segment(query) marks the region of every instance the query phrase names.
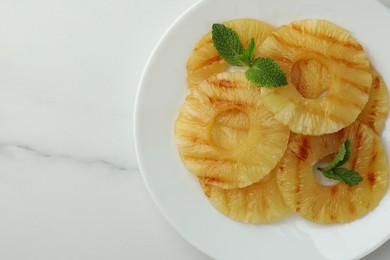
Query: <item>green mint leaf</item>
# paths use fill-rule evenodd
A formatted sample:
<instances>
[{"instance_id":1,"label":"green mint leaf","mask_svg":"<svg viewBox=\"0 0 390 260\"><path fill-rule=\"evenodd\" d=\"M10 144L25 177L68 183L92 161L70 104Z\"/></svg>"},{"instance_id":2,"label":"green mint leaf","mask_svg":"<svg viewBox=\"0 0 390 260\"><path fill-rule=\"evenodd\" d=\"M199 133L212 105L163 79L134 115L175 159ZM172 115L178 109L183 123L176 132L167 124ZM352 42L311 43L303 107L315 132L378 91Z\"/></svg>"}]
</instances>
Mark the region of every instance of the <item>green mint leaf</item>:
<instances>
[{"instance_id":1,"label":"green mint leaf","mask_svg":"<svg viewBox=\"0 0 390 260\"><path fill-rule=\"evenodd\" d=\"M245 62L247 65L251 66L254 60L254 55L256 48L256 44L254 38L252 38L249 42L246 49L244 51L240 58L241 58L241 60Z\"/></svg>"},{"instance_id":2,"label":"green mint leaf","mask_svg":"<svg viewBox=\"0 0 390 260\"><path fill-rule=\"evenodd\" d=\"M249 65L243 58L244 49L240 41L238 34L232 29L227 27L222 24L212 24L212 39L215 47L221 57L229 64L235 66L245 66Z\"/></svg>"},{"instance_id":3,"label":"green mint leaf","mask_svg":"<svg viewBox=\"0 0 390 260\"><path fill-rule=\"evenodd\" d=\"M346 168L340 167L338 168L334 168L333 171L334 174L342 179L342 181L349 185L350 186L354 186L360 183L363 179L361 175L357 172L354 170L350 170Z\"/></svg>"},{"instance_id":4,"label":"green mint leaf","mask_svg":"<svg viewBox=\"0 0 390 260\"><path fill-rule=\"evenodd\" d=\"M333 170L329 170L331 171L324 171L322 172L324 176L330 179L342 181L344 180L339 176L334 173Z\"/></svg>"},{"instance_id":5,"label":"green mint leaf","mask_svg":"<svg viewBox=\"0 0 390 260\"><path fill-rule=\"evenodd\" d=\"M342 165L349 160L351 151L351 145L349 140L345 140L336 155L334 160L326 167L322 169L319 168L322 172L325 177L336 180L342 181L348 185L354 186L360 183L363 179L359 173L352 169L352 170L342 167L337 167Z\"/></svg>"},{"instance_id":6,"label":"green mint leaf","mask_svg":"<svg viewBox=\"0 0 390 260\"><path fill-rule=\"evenodd\" d=\"M344 158L340 161L336 167L343 165L343 164L349 160L351 149L351 145L349 140L348 140L344 141L344 142L342 146L342 149L345 150Z\"/></svg>"},{"instance_id":7,"label":"green mint leaf","mask_svg":"<svg viewBox=\"0 0 390 260\"><path fill-rule=\"evenodd\" d=\"M349 140L346 140L342 145L339 150L334 159L328 166L323 169L323 172L332 170L333 169L345 163L349 158L351 150L351 145Z\"/></svg>"},{"instance_id":8,"label":"green mint leaf","mask_svg":"<svg viewBox=\"0 0 390 260\"><path fill-rule=\"evenodd\" d=\"M282 70L276 62L270 58L262 58L260 57L255 60L253 64L245 73L248 80L257 85L264 87L280 87L288 84L287 81L286 76Z\"/></svg>"}]
</instances>

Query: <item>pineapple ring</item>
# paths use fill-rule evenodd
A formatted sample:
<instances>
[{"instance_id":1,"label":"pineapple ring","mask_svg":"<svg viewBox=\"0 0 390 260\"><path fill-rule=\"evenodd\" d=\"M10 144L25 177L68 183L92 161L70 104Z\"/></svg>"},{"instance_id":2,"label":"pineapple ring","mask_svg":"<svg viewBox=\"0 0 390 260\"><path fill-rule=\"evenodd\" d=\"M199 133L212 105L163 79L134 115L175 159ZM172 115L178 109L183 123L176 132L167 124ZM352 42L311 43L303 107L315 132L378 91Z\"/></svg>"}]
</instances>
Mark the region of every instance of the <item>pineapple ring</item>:
<instances>
[{"instance_id":1,"label":"pineapple ring","mask_svg":"<svg viewBox=\"0 0 390 260\"><path fill-rule=\"evenodd\" d=\"M352 125L336 133L320 136L311 136L295 135L291 138L284 156L278 165L277 182L286 204L290 209L306 219L319 223L343 223L352 221L362 216L377 206L387 189L388 181L388 171L387 158L379 136L365 124L355 121ZM313 168L316 163L326 156L337 152L340 146L348 138L351 143L351 151L350 158L345 167L356 170L363 177L363 181L357 185L352 187L340 182L333 186L323 186L316 179L313 173Z\"/></svg>"},{"instance_id":2,"label":"pineapple ring","mask_svg":"<svg viewBox=\"0 0 390 260\"><path fill-rule=\"evenodd\" d=\"M282 156L286 148L290 132L286 126L275 120L272 114L262 104L259 88L249 83L242 72L225 72L211 77L200 84L198 88L191 89L191 94L187 97L176 121L174 130L176 143L182 160L187 169L207 184L211 184L221 188L228 189L248 186L260 180L274 168Z\"/></svg>"},{"instance_id":3,"label":"pineapple ring","mask_svg":"<svg viewBox=\"0 0 390 260\"><path fill-rule=\"evenodd\" d=\"M212 39L211 32L209 32L202 37L192 50L187 62L187 83L190 88L197 87L199 83L213 75L226 71L229 66L218 54L218 53L214 46ZM274 28L266 23L253 19L234 19L224 23L224 25L231 28L236 31L244 47L247 45L252 37L254 38L257 45L259 47L266 37L270 35ZM258 47L254 55L258 57Z\"/></svg>"},{"instance_id":4,"label":"pineapple ring","mask_svg":"<svg viewBox=\"0 0 390 260\"><path fill-rule=\"evenodd\" d=\"M223 189L203 183L201 180L200 183L204 193L208 198L210 202L215 208L228 217L240 222L247 223L257 224L274 222L283 218L290 214L290 209L285 204L276 182L276 172L274 170L259 182L253 184L247 187L232 189Z\"/></svg>"},{"instance_id":5,"label":"pineapple ring","mask_svg":"<svg viewBox=\"0 0 390 260\"><path fill-rule=\"evenodd\" d=\"M374 70L372 70L372 85L370 90L369 99L365 107L361 113L358 117L358 120L364 123L370 127L378 134L383 130L386 118L388 117L389 107L389 100L387 87L384 82L381 76Z\"/></svg>"},{"instance_id":6,"label":"pineapple ring","mask_svg":"<svg viewBox=\"0 0 390 260\"><path fill-rule=\"evenodd\" d=\"M289 127L292 132L308 135L318 135L336 132L352 123L358 116L363 109L368 100L372 78L368 58L360 44L352 38L349 32L328 21L322 20L309 19L292 23L278 28L263 43L260 50L263 56L272 58L279 64L286 75L289 85L279 88L262 88L262 96L264 104L269 110L275 114L276 119ZM312 70L305 82L312 82L313 86L305 86L312 88L316 91L327 90L327 94L323 96L306 96L299 92L299 87L295 86L296 67L306 63ZM311 80L311 78L319 77L329 83L328 87L316 86L323 80ZM322 76L316 75L320 72Z\"/></svg>"}]
</instances>

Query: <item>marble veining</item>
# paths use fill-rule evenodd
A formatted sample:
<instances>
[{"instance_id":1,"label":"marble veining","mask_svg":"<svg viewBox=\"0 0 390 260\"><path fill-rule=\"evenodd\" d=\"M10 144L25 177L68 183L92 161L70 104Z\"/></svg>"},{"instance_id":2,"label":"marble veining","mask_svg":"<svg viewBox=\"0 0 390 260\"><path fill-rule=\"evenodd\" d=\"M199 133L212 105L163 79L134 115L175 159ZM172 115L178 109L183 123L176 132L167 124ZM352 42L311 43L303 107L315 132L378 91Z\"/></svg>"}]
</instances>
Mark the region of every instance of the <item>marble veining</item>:
<instances>
[{"instance_id":1,"label":"marble veining","mask_svg":"<svg viewBox=\"0 0 390 260\"><path fill-rule=\"evenodd\" d=\"M109 160L96 158L87 159L79 157L63 154L50 153L39 150L31 146L21 144L9 143L0 143L0 154L5 155L9 149L15 150L13 152L23 151L28 153L32 155L32 156L55 160L69 161L73 163L79 163L89 165L99 165L113 170L133 173L139 171L137 164L134 164L134 167L128 167L111 162Z\"/></svg>"}]
</instances>

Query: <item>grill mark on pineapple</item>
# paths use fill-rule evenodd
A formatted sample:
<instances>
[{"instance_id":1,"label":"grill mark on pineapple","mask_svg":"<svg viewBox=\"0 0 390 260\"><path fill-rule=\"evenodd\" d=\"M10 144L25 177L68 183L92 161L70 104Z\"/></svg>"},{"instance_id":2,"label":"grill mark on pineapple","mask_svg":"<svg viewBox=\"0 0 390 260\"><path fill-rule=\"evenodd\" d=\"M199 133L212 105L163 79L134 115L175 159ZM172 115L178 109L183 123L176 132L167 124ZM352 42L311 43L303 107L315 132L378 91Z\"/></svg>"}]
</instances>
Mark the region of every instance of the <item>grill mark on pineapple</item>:
<instances>
[{"instance_id":1,"label":"grill mark on pineapple","mask_svg":"<svg viewBox=\"0 0 390 260\"><path fill-rule=\"evenodd\" d=\"M330 195L333 197L335 197L338 192L339 189L337 185L334 186L333 185L330 191Z\"/></svg>"},{"instance_id":2,"label":"grill mark on pineapple","mask_svg":"<svg viewBox=\"0 0 390 260\"><path fill-rule=\"evenodd\" d=\"M381 86L382 80L380 76L376 76L373 80L372 87L374 89L379 89Z\"/></svg>"},{"instance_id":3,"label":"grill mark on pineapple","mask_svg":"<svg viewBox=\"0 0 390 260\"><path fill-rule=\"evenodd\" d=\"M202 67L206 66L211 65L222 60L222 58L218 55L206 60L203 62L196 68L193 70L196 70Z\"/></svg>"},{"instance_id":4,"label":"grill mark on pineapple","mask_svg":"<svg viewBox=\"0 0 390 260\"><path fill-rule=\"evenodd\" d=\"M327 97L329 101L334 101L335 105L339 104L343 104L344 108L345 106L354 107L359 111L360 111L364 108L365 104L359 104L355 102L351 99L347 100L349 102L346 102L345 97L341 96L334 95L330 96L330 95Z\"/></svg>"},{"instance_id":5,"label":"grill mark on pineapple","mask_svg":"<svg viewBox=\"0 0 390 260\"><path fill-rule=\"evenodd\" d=\"M369 66L364 66L361 62L355 62L349 61L345 59L340 58L330 55L329 58L330 58L337 63L342 63L349 68L353 68L353 69L364 72L370 72L370 70ZM317 52L314 53L316 54L326 58L326 56L321 53ZM363 67L361 67L362 65L363 65Z\"/></svg>"},{"instance_id":6,"label":"grill mark on pineapple","mask_svg":"<svg viewBox=\"0 0 390 260\"><path fill-rule=\"evenodd\" d=\"M345 128L343 128L334 134L336 135L338 141L341 143L344 139L345 137Z\"/></svg>"},{"instance_id":7,"label":"grill mark on pineapple","mask_svg":"<svg viewBox=\"0 0 390 260\"><path fill-rule=\"evenodd\" d=\"M347 79L342 77L341 79L340 77L340 82L346 84L347 84L354 87L354 88L358 90L362 93L365 94L369 94L370 91L370 87L360 84L353 82Z\"/></svg>"},{"instance_id":8,"label":"grill mark on pineapple","mask_svg":"<svg viewBox=\"0 0 390 260\"><path fill-rule=\"evenodd\" d=\"M221 88L235 88L237 87L235 83L235 82L228 80L218 79L214 77L212 77L209 81L211 84L216 85Z\"/></svg>"},{"instance_id":9,"label":"grill mark on pineapple","mask_svg":"<svg viewBox=\"0 0 390 260\"><path fill-rule=\"evenodd\" d=\"M369 67L370 66L364 67L360 66L365 65L360 62L355 62L351 61L341 58L330 55L327 56L320 52L319 52L312 49L308 51L310 52L310 53L323 58L333 60L337 65L337 63L341 63L348 67L348 68L352 68L356 70L362 71L369 72L371 71ZM297 49L295 50L305 49L305 46L297 45L293 43L287 41L275 33L271 34L277 42L282 45L285 45L292 48ZM273 59L273 55L269 55L272 57Z\"/></svg>"},{"instance_id":10,"label":"grill mark on pineapple","mask_svg":"<svg viewBox=\"0 0 390 260\"><path fill-rule=\"evenodd\" d=\"M210 103L211 103L218 106L234 106L238 108L239 109L250 108L257 109L255 105L249 103L245 103L238 101L233 101L221 99L213 97L209 97L209 99Z\"/></svg>"},{"instance_id":11,"label":"grill mark on pineapple","mask_svg":"<svg viewBox=\"0 0 390 260\"><path fill-rule=\"evenodd\" d=\"M363 49L361 45L357 43L347 42L343 42L333 37L325 35L319 35L312 32L304 29L297 24L293 23L290 27L296 31L302 34L304 34L312 36L321 40L324 40L332 43L332 44L344 46L345 47L354 49L358 51L362 51Z\"/></svg>"},{"instance_id":12,"label":"grill mark on pineapple","mask_svg":"<svg viewBox=\"0 0 390 260\"><path fill-rule=\"evenodd\" d=\"M369 118L367 119L368 121L366 123L368 126L376 132L377 132L377 131L375 127L375 119L373 118Z\"/></svg>"},{"instance_id":13,"label":"grill mark on pineapple","mask_svg":"<svg viewBox=\"0 0 390 260\"><path fill-rule=\"evenodd\" d=\"M375 110L378 106L375 104L374 103L371 107L371 109L375 109L368 114L371 116L378 116L380 113L379 112ZM374 120L373 118L372 120Z\"/></svg>"},{"instance_id":14,"label":"grill mark on pineapple","mask_svg":"<svg viewBox=\"0 0 390 260\"><path fill-rule=\"evenodd\" d=\"M330 219L334 224L337 220L337 216L336 216L333 214L330 215Z\"/></svg>"},{"instance_id":15,"label":"grill mark on pineapple","mask_svg":"<svg viewBox=\"0 0 390 260\"><path fill-rule=\"evenodd\" d=\"M303 161L298 160L296 163L295 171L297 182L297 186L295 191L296 201L296 205L295 209L297 213L300 213L301 211L301 205L302 201L301 194L301 175L300 175L302 167L301 166L301 162Z\"/></svg>"},{"instance_id":16,"label":"grill mark on pineapple","mask_svg":"<svg viewBox=\"0 0 390 260\"><path fill-rule=\"evenodd\" d=\"M310 148L308 141L306 138L302 138L301 140L302 140L300 144L299 145L299 149L297 155L297 156L300 160L304 161L308 158L309 154Z\"/></svg>"},{"instance_id":17,"label":"grill mark on pineapple","mask_svg":"<svg viewBox=\"0 0 390 260\"><path fill-rule=\"evenodd\" d=\"M208 145L209 146L211 145L209 141L199 137L195 136L192 135L192 136L187 137L189 138L191 143L200 144ZM184 135L183 137L185 137Z\"/></svg>"},{"instance_id":18,"label":"grill mark on pineapple","mask_svg":"<svg viewBox=\"0 0 390 260\"><path fill-rule=\"evenodd\" d=\"M237 162L236 160L228 159L223 159L208 157L210 158L204 157L198 157L191 155L186 155L186 159L196 161L203 161L213 163L224 163L237 164Z\"/></svg>"},{"instance_id":19,"label":"grill mark on pineapple","mask_svg":"<svg viewBox=\"0 0 390 260\"><path fill-rule=\"evenodd\" d=\"M378 177L376 172L371 172L367 174L367 178L369 186L372 188L377 182Z\"/></svg>"},{"instance_id":20,"label":"grill mark on pineapple","mask_svg":"<svg viewBox=\"0 0 390 260\"><path fill-rule=\"evenodd\" d=\"M374 148L374 151L372 153L370 163L372 163L376 160L377 156L377 152Z\"/></svg>"},{"instance_id":21,"label":"grill mark on pineapple","mask_svg":"<svg viewBox=\"0 0 390 260\"><path fill-rule=\"evenodd\" d=\"M206 176L207 177L203 177L202 180L207 184L215 185L216 184L226 183L225 181L218 177L214 177Z\"/></svg>"},{"instance_id":22,"label":"grill mark on pineapple","mask_svg":"<svg viewBox=\"0 0 390 260\"><path fill-rule=\"evenodd\" d=\"M299 194L301 191L301 186L299 185L298 184L295 190L295 193Z\"/></svg>"}]
</instances>

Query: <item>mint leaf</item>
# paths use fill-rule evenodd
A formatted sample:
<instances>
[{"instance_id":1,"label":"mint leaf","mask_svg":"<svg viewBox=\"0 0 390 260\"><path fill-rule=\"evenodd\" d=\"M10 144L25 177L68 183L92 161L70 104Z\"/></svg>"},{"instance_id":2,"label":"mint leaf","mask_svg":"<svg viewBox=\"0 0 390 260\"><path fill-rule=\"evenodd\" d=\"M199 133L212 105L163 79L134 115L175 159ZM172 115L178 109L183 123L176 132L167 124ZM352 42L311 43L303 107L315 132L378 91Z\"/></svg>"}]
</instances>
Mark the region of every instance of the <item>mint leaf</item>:
<instances>
[{"instance_id":1,"label":"mint leaf","mask_svg":"<svg viewBox=\"0 0 390 260\"><path fill-rule=\"evenodd\" d=\"M240 41L238 34L232 29L227 27L222 24L212 24L212 39L215 47L221 57L229 64L235 66L245 66L249 64L243 58L244 49Z\"/></svg>"},{"instance_id":2,"label":"mint leaf","mask_svg":"<svg viewBox=\"0 0 390 260\"><path fill-rule=\"evenodd\" d=\"M361 175L353 169L352 170L342 167L337 167L342 165L349 160L351 151L351 145L349 140L345 140L339 150L334 159L328 166L323 169L319 168L322 172L325 177L336 180L342 181L348 185L354 186L360 183L363 179Z\"/></svg>"},{"instance_id":3,"label":"mint leaf","mask_svg":"<svg viewBox=\"0 0 390 260\"><path fill-rule=\"evenodd\" d=\"M338 168L333 169L333 173L337 176L342 179L342 181L351 186L354 186L360 183L363 179L361 175L357 172L354 170L350 170L346 168L340 167Z\"/></svg>"},{"instance_id":4,"label":"mint leaf","mask_svg":"<svg viewBox=\"0 0 390 260\"><path fill-rule=\"evenodd\" d=\"M342 181L344 180L339 176L334 173L333 170L328 170L330 171L324 171L322 172L324 176L330 179Z\"/></svg>"},{"instance_id":5,"label":"mint leaf","mask_svg":"<svg viewBox=\"0 0 390 260\"><path fill-rule=\"evenodd\" d=\"M340 149L336 155L334 160L326 167L321 171L329 171L336 167L337 167L345 163L349 159L351 150L351 145L349 140L346 140L342 145L340 148Z\"/></svg>"},{"instance_id":6,"label":"mint leaf","mask_svg":"<svg viewBox=\"0 0 390 260\"><path fill-rule=\"evenodd\" d=\"M246 49L244 51L240 58L243 61L248 65L251 66L254 60L254 55L256 48L256 44L254 38L252 38L249 42Z\"/></svg>"},{"instance_id":7,"label":"mint leaf","mask_svg":"<svg viewBox=\"0 0 390 260\"><path fill-rule=\"evenodd\" d=\"M348 185L353 186L354 186L360 183L363 179L361 175L357 172L355 170L351 170L343 167L338 167L328 171L323 171L324 176L330 179L332 179L342 181Z\"/></svg>"},{"instance_id":8,"label":"mint leaf","mask_svg":"<svg viewBox=\"0 0 390 260\"><path fill-rule=\"evenodd\" d=\"M287 81L286 76L282 70L276 62L270 58L257 58L252 65L245 73L248 80L257 85L264 87L278 87L283 86L288 84Z\"/></svg>"},{"instance_id":9,"label":"mint leaf","mask_svg":"<svg viewBox=\"0 0 390 260\"><path fill-rule=\"evenodd\" d=\"M341 150L343 150L344 156L344 158L338 163L336 167L343 165L343 164L349 160L351 149L351 145L349 140L345 140L347 141L344 141L343 146L342 144Z\"/></svg>"}]
</instances>

